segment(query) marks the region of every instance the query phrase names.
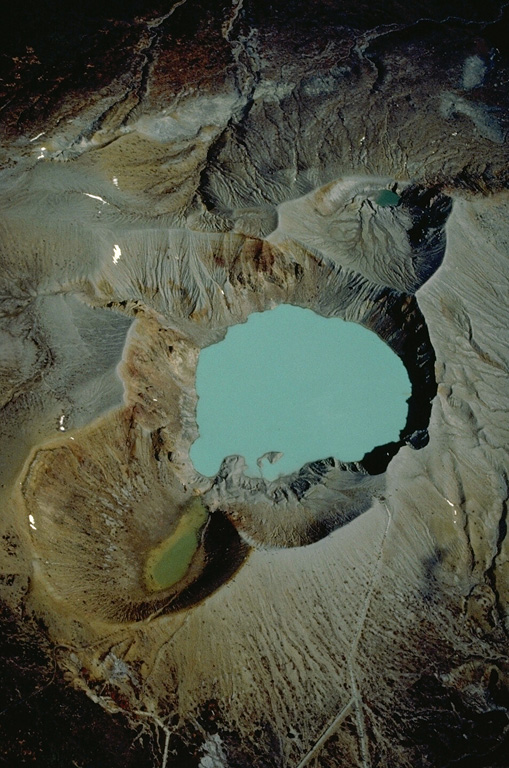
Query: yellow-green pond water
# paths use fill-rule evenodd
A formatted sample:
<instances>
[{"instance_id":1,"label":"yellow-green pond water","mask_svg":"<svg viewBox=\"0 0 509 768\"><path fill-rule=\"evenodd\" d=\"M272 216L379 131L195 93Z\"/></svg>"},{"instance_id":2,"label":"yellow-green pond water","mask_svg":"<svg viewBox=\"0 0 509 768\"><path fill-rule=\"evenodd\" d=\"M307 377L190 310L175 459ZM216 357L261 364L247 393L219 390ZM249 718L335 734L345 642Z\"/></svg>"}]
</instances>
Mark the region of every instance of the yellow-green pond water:
<instances>
[{"instance_id":1,"label":"yellow-green pond water","mask_svg":"<svg viewBox=\"0 0 509 768\"><path fill-rule=\"evenodd\" d=\"M200 534L209 514L200 500L195 499L181 518L174 532L151 551L147 559L146 572L146 578L149 588L156 590L168 588L174 585L184 577L189 568L200 541Z\"/></svg>"}]
</instances>

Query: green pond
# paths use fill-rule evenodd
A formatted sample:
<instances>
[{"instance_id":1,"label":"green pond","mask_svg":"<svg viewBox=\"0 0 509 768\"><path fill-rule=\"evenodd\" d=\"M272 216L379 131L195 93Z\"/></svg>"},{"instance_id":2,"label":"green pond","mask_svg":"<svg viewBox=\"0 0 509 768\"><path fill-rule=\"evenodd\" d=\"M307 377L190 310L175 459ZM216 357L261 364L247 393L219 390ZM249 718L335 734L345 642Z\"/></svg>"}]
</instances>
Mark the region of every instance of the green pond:
<instances>
[{"instance_id":1,"label":"green pond","mask_svg":"<svg viewBox=\"0 0 509 768\"><path fill-rule=\"evenodd\" d=\"M399 205L400 200L400 196L394 192L388 189L380 190L375 198L375 202L382 207L390 207Z\"/></svg>"},{"instance_id":2,"label":"green pond","mask_svg":"<svg viewBox=\"0 0 509 768\"><path fill-rule=\"evenodd\" d=\"M281 304L275 310L251 314L246 323L230 327L224 340L201 351L197 369L197 391L199 396L197 418L200 435L191 448L190 455L196 470L209 477L216 474L224 457L235 454L244 456L248 466L247 474L272 479L300 468L304 463L332 456L344 461L356 461L376 446L397 439L405 423L411 387L406 370L397 355L375 334L362 326L336 318L323 318L310 310ZM267 459L257 460L268 452L282 452L283 456L272 465Z\"/></svg>"},{"instance_id":3,"label":"green pond","mask_svg":"<svg viewBox=\"0 0 509 768\"><path fill-rule=\"evenodd\" d=\"M180 519L174 532L151 551L147 560L146 572L147 584L151 589L156 590L170 587L182 579L188 570L199 543L201 530L206 522L208 514L200 499L195 499Z\"/></svg>"}]
</instances>

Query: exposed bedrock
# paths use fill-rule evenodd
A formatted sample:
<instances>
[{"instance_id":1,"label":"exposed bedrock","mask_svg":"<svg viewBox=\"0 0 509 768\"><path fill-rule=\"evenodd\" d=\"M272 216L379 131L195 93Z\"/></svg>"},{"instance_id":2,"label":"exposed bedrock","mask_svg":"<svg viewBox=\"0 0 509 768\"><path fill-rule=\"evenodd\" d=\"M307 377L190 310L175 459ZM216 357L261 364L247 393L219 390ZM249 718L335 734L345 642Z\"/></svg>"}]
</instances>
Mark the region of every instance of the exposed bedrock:
<instances>
[{"instance_id":1,"label":"exposed bedrock","mask_svg":"<svg viewBox=\"0 0 509 768\"><path fill-rule=\"evenodd\" d=\"M2 78L0 197L0 394L2 453L0 465L0 594L13 636L44 650L13 688L22 692L7 708L35 721L34 702L47 702L56 675L136 730L154 766L179 768L308 767L502 767L507 759L509 587L508 506L509 228L506 14L501 3L395 4L269 3L244 1L229 4L177 2L129 20L113 10L102 32L91 35L90 19L82 9L60 42L54 24L19 53L32 22L8 43ZM376 446L356 464L324 456L273 482L246 476L242 456L227 456L215 478L196 473L188 453L198 434L195 379L200 350L223 339L229 327L285 302L361 324L378 334L405 363L412 385L407 422L392 444ZM147 565L197 508L196 546L183 577L166 587L147 577ZM0 705L0 728L13 766L35 754L49 765L50 746L31 753L30 735L12 737ZM76 750L62 762L83 764L89 756Z\"/></svg>"}]
</instances>

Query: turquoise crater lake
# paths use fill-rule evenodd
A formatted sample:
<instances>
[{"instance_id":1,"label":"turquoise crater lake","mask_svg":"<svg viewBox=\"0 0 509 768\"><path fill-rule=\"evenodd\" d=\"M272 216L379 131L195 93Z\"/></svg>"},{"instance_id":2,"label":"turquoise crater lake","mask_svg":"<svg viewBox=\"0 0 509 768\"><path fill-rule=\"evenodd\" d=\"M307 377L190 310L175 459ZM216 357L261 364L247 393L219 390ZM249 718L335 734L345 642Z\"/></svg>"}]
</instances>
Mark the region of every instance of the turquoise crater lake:
<instances>
[{"instance_id":1,"label":"turquoise crater lake","mask_svg":"<svg viewBox=\"0 0 509 768\"><path fill-rule=\"evenodd\" d=\"M401 360L375 333L357 324L336 318L323 318L310 310L281 304L275 310L251 314L246 323L230 327L224 340L201 351L197 369L197 391L199 396L197 418L200 436L192 445L190 455L196 470L206 476L215 476L225 456L236 454L244 456L248 467L247 474L272 479L299 469L304 463L331 456L343 461L356 461L376 446L398 439L407 417L407 400L412 392L409 378ZM283 456L272 465L267 459L257 462L267 452L282 452Z\"/></svg>"}]
</instances>

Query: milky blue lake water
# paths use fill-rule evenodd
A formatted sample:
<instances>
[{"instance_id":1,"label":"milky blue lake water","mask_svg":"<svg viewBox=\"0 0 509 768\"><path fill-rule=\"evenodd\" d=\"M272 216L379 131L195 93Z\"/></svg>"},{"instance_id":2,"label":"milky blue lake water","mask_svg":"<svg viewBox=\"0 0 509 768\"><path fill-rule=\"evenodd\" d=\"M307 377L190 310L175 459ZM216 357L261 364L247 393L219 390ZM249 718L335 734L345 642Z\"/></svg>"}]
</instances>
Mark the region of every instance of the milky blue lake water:
<instances>
[{"instance_id":1,"label":"milky blue lake water","mask_svg":"<svg viewBox=\"0 0 509 768\"><path fill-rule=\"evenodd\" d=\"M263 476L272 479L300 468L304 463L332 456L344 461L356 461L376 446L399 438L399 432L405 423L411 387L406 371L400 359L376 334L357 324L334 318L323 318L310 310L281 304L274 310L250 315L246 323L230 327L224 340L201 351L197 371L197 391L199 396L197 419L200 435L191 448L191 458L196 469L208 477L216 474L224 457L234 454L244 455L251 476L261 476L256 460L268 451L284 452L283 458L271 465L266 459L262 463Z\"/></svg>"}]
</instances>

